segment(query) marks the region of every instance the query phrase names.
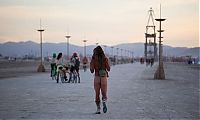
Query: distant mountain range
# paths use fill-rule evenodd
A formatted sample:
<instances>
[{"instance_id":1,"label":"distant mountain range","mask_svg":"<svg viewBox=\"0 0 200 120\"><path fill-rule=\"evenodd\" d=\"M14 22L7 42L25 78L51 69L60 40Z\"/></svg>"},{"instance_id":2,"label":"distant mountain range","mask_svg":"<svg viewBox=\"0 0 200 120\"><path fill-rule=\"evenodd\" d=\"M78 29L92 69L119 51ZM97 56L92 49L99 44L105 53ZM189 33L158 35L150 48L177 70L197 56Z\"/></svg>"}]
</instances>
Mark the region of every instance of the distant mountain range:
<instances>
[{"instance_id":1,"label":"distant mountain range","mask_svg":"<svg viewBox=\"0 0 200 120\"><path fill-rule=\"evenodd\" d=\"M0 54L4 56L21 57L26 55L39 56L40 50L40 44L30 41L26 41L28 42L9 42L1 44L0 45ZM190 55L196 57L196 56L200 56L199 54L200 50L200 47L191 48L181 47L173 47L165 45L164 44L163 55L168 56L183 56ZM113 54L116 55L117 53L117 49L115 48L119 48L118 53L118 55L121 55L121 49L123 49L122 52L123 56L125 53L124 49L125 50L133 51L134 52L134 56L143 56L144 54L144 43L123 43L125 44L120 44L113 46ZM67 52L67 44L65 43L43 43L43 55L46 56L52 55L52 53L54 53L63 52L65 55ZM70 51L70 55L74 52L78 52L78 53L83 55L84 53L84 47L71 44L69 44ZM88 55L92 55L95 45L90 45L86 47L86 54ZM106 52L108 54L112 54L112 50L111 46L107 46L106 48L102 46Z\"/></svg>"}]
</instances>

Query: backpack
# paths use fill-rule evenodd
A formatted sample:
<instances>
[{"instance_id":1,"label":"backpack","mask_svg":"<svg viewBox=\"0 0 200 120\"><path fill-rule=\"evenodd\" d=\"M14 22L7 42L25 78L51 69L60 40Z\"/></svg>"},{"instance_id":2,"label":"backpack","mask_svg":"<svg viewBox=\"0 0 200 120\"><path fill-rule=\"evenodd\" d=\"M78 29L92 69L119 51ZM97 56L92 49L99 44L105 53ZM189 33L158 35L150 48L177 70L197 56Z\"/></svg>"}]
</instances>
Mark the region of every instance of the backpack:
<instances>
[{"instance_id":1,"label":"backpack","mask_svg":"<svg viewBox=\"0 0 200 120\"><path fill-rule=\"evenodd\" d=\"M101 60L99 60L100 65L99 70L98 72L100 77L105 77L107 74L106 70L103 68L103 61Z\"/></svg>"},{"instance_id":2,"label":"backpack","mask_svg":"<svg viewBox=\"0 0 200 120\"><path fill-rule=\"evenodd\" d=\"M100 78L101 77L105 77L107 74L105 69L100 68L98 73L99 73Z\"/></svg>"},{"instance_id":3,"label":"backpack","mask_svg":"<svg viewBox=\"0 0 200 120\"><path fill-rule=\"evenodd\" d=\"M78 58L75 58L75 66L77 69L80 65L80 62Z\"/></svg>"}]
</instances>

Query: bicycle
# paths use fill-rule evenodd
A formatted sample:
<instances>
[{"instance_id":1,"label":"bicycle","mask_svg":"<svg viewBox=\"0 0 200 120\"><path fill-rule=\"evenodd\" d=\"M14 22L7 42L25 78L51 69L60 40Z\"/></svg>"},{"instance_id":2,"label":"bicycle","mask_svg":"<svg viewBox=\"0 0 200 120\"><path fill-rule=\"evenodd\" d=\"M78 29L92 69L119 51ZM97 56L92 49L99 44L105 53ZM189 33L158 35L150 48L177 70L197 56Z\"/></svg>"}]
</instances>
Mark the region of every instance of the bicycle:
<instances>
[{"instance_id":1,"label":"bicycle","mask_svg":"<svg viewBox=\"0 0 200 120\"><path fill-rule=\"evenodd\" d=\"M57 79L56 78L58 84L59 82L59 77L61 81L63 83L68 83L69 81L70 76L70 72L68 71L68 67L66 66L58 66Z\"/></svg>"},{"instance_id":2,"label":"bicycle","mask_svg":"<svg viewBox=\"0 0 200 120\"><path fill-rule=\"evenodd\" d=\"M80 76L78 72L77 71L77 70L72 71L74 72L70 72L69 82L69 84L71 80L72 82L73 83L78 83L76 82L80 83Z\"/></svg>"}]
</instances>

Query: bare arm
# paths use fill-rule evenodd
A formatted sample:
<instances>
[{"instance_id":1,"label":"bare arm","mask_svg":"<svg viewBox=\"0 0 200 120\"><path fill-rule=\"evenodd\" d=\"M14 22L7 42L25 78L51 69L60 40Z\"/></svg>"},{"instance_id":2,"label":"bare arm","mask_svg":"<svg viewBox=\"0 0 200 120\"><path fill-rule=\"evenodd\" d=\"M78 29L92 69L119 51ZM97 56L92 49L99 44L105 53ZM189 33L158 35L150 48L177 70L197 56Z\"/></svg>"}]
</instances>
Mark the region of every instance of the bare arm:
<instances>
[{"instance_id":1,"label":"bare arm","mask_svg":"<svg viewBox=\"0 0 200 120\"><path fill-rule=\"evenodd\" d=\"M106 57L106 67L107 71L110 71L110 65L108 59Z\"/></svg>"},{"instance_id":2,"label":"bare arm","mask_svg":"<svg viewBox=\"0 0 200 120\"><path fill-rule=\"evenodd\" d=\"M92 59L90 63L90 72L93 73L94 73L94 59Z\"/></svg>"}]
</instances>

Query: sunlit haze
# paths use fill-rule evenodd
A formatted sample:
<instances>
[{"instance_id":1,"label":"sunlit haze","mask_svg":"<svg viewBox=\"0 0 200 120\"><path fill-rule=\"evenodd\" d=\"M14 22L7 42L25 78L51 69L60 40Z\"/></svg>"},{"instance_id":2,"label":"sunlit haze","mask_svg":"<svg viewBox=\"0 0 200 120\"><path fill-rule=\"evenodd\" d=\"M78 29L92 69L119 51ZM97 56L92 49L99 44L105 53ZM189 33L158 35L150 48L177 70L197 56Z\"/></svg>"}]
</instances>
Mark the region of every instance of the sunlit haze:
<instances>
[{"instance_id":1,"label":"sunlit haze","mask_svg":"<svg viewBox=\"0 0 200 120\"><path fill-rule=\"evenodd\" d=\"M163 37L164 44L180 47L199 47L199 11L198 9L199 5L198 0L126 0L52 0L0 0L0 27L1 25L0 34L0 43L11 41L13 42L24 41L28 41L30 40L39 43L39 34L37 29L39 29L40 19L42 20L42 28L46 30L43 33L43 41L52 43L67 42L65 37L68 33L72 36L70 39L70 43L82 46L83 44L83 39L87 39L87 45L92 45L96 43L110 45L114 45L122 43L127 43L144 42L145 38L144 34L148 19L148 10L152 7L155 14L155 18L160 17L159 14L160 2L162 5L162 17L168 19L163 24L162 28L165 30ZM156 29L158 29L158 23L156 22Z\"/></svg>"}]
</instances>

